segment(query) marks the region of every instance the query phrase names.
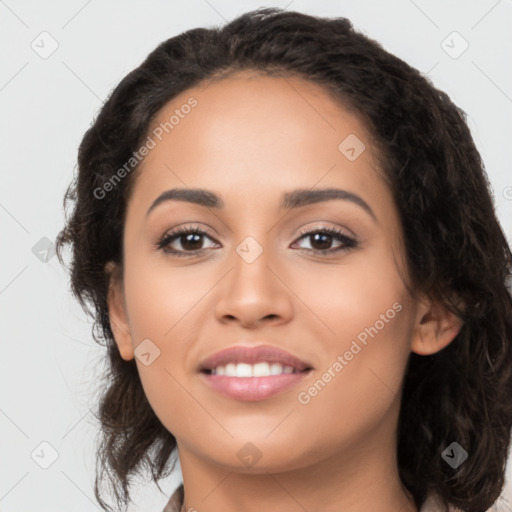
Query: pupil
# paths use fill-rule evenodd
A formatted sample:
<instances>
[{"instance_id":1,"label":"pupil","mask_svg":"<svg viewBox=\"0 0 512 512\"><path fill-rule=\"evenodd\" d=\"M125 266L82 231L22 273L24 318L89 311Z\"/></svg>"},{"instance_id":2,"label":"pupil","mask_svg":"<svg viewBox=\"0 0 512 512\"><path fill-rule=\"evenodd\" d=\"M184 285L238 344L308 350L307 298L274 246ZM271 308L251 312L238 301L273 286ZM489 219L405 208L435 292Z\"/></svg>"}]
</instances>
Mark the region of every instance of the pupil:
<instances>
[{"instance_id":1,"label":"pupil","mask_svg":"<svg viewBox=\"0 0 512 512\"><path fill-rule=\"evenodd\" d=\"M317 233L313 235L312 235L315 242L316 243L318 243L318 239L319 237L323 237L324 238L323 245L320 249L324 249L329 247L330 243L331 243L332 235L326 234ZM320 245L322 245L322 242L320 242Z\"/></svg>"},{"instance_id":2,"label":"pupil","mask_svg":"<svg viewBox=\"0 0 512 512\"><path fill-rule=\"evenodd\" d=\"M184 237L186 241L184 244L182 242L183 248L187 249L196 250L197 250L197 245L202 245L196 243L201 239L201 235L192 233L184 236ZM188 244L192 244L189 247ZM195 246L194 244L195 241Z\"/></svg>"}]
</instances>

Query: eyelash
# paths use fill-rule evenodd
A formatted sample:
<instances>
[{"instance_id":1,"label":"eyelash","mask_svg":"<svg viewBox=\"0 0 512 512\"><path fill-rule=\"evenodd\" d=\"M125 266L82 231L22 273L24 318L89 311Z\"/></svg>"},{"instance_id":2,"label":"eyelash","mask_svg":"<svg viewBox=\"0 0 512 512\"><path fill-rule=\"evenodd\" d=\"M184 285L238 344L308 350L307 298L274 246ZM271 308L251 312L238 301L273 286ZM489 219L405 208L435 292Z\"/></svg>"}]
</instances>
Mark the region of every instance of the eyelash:
<instances>
[{"instance_id":1,"label":"eyelash","mask_svg":"<svg viewBox=\"0 0 512 512\"><path fill-rule=\"evenodd\" d=\"M324 255L342 252L348 252L358 246L358 242L354 239L348 236L343 232L334 228L326 227L328 228L319 228L302 230L297 240L316 234L332 235L344 244L334 249L327 249L323 250L315 249L299 249L305 251L310 252L316 255ZM167 234L156 244L157 248L172 256L183 257L191 257L201 255L207 248L200 249L193 251L179 251L165 249L173 241L189 234L204 236L211 238L207 233L197 228L187 226L175 230Z\"/></svg>"}]
</instances>

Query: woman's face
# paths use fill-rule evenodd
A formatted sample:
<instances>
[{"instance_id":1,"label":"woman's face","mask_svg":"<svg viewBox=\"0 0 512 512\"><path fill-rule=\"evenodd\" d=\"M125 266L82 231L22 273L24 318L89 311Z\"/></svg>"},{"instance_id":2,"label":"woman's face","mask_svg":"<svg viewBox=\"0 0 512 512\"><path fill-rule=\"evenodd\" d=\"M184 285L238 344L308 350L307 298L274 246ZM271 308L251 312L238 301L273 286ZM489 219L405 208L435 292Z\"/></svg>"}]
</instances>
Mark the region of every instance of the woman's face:
<instances>
[{"instance_id":1,"label":"woman's face","mask_svg":"<svg viewBox=\"0 0 512 512\"><path fill-rule=\"evenodd\" d=\"M405 271L399 219L389 190L376 171L376 160L365 125L316 86L295 78L271 78L245 72L182 93L162 110L148 135L148 152L129 201L124 236L124 276L122 301L110 301L116 341L124 359L136 358L145 393L158 418L177 439L180 455L247 472L274 471L305 467L331 457L357 457L380 449L384 439L393 441L400 402L402 377L415 339L419 308L409 297L401 276ZM208 375L203 369L206 359L227 348L244 347L251 349L264 345L284 351L305 365L293 364L272 350L251 361L252 351L237 354L209 365L225 375ZM202 189L222 205L198 204L189 195L192 189ZM158 243L177 229L204 231L205 235L178 235L159 248ZM262 376L271 369L280 375L248 377L253 371ZM323 189L338 189L337 195L321 195ZM183 198L165 196L178 188ZM323 233L326 228L340 233Z\"/></svg>"}]
</instances>

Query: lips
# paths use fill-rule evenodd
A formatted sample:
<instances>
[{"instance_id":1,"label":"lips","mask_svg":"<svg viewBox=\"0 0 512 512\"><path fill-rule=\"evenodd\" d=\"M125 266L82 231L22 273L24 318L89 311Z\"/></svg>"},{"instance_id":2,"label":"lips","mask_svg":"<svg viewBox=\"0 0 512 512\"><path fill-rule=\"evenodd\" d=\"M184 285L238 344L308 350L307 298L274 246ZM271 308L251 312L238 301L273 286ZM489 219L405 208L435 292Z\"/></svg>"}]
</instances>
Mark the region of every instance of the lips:
<instances>
[{"instance_id":1,"label":"lips","mask_svg":"<svg viewBox=\"0 0 512 512\"><path fill-rule=\"evenodd\" d=\"M301 372L312 368L311 364L298 358L283 350L269 345L261 345L256 347L238 346L228 348L214 354L203 361L199 366L198 372L210 372L217 367L226 365L230 363L238 364L239 363L244 363L253 365L260 362L275 363L279 363L285 366L290 366L297 372Z\"/></svg>"}]
</instances>

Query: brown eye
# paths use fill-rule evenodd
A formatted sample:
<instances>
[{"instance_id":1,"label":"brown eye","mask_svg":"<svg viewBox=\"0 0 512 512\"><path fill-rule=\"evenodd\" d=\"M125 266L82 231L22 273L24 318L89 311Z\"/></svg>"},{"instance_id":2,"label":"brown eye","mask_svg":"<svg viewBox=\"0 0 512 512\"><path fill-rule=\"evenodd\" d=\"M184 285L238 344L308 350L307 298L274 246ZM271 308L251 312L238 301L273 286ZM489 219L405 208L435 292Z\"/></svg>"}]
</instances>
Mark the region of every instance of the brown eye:
<instances>
[{"instance_id":1,"label":"brown eye","mask_svg":"<svg viewBox=\"0 0 512 512\"><path fill-rule=\"evenodd\" d=\"M301 237L297 240L310 240L310 244L314 247L310 248L303 248L304 250L313 252L315 254L323 254L334 253L345 250L346 251L357 246L357 242L352 238L341 231L333 228L322 228L302 232ZM332 249L330 247L335 240L339 242L338 246Z\"/></svg>"},{"instance_id":2,"label":"brown eye","mask_svg":"<svg viewBox=\"0 0 512 512\"><path fill-rule=\"evenodd\" d=\"M215 247L215 241L205 232L197 228L187 227L183 227L167 233L157 245L157 247L169 255L178 256L187 256L192 257L203 253L206 249ZM310 240L311 248L298 248L318 255L327 255L344 251L348 251L357 246L356 240L348 236L342 231L332 228L319 228L302 232L298 240ZM214 244L209 247L204 247L205 238L209 239ZM339 244L335 248L330 248L335 241Z\"/></svg>"},{"instance_id":3,"label":"brown eye","mask_svg":"<svg viewBox=\"0 0 512 512\"><path fill-rule=\"evenodd\" d=\"M198 229L180 228L165 235L163 239L158 244L158 248L163 250L168 253L179 256L187 256L205 250L204 243L204 237L211 239L205 232ZM181 247L176 248L176 245ZM171 247L173 244L175 247Z\"/></svg>"}]
</instances>

